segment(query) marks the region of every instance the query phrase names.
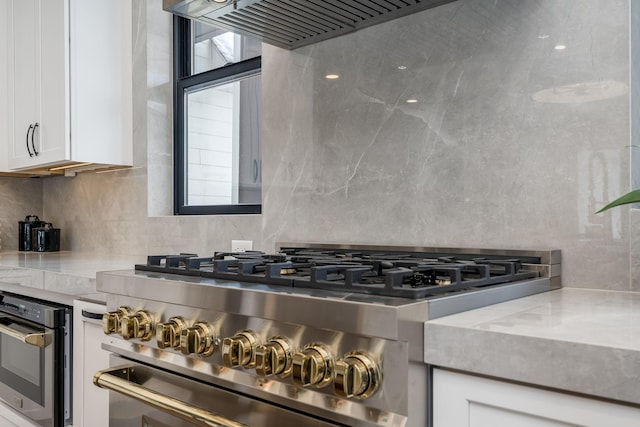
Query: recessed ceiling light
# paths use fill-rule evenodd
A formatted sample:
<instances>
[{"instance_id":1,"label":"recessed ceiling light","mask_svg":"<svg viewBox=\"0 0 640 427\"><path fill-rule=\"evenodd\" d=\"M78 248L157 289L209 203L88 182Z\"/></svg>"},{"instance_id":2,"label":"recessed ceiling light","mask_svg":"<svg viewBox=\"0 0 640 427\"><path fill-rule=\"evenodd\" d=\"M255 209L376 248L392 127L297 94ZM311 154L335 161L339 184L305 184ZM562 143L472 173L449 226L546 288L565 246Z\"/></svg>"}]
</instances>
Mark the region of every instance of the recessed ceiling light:
<instances>
[{"instance_id":1,"label":"recessed ceiling light","mask_svg":"<svg viewBox=\"0 0 640 427\"><path fill-rule=\"evenodd\" d=\"M548 34L542 34L537 37L540 39L546 39L550 37Z\"/></svg>"},{"instance_id":2,"label":"recessed ceiling light","mask_svg":"<svg viewBox=\"0 0 640 427\"><path fill-rule=\"evenodd\" d=\"M399 70L403 70L407 69L407 67L403 65L401 65L397 67Z\"/></svg>"},{"instance_id":3,"label":"recessed ceiling light","mask_svg":"<svg viewBox=\"0 0 640 427\"><path fill-rule=\"evenodd\" d=\"M419 101L416 99L407 99L406 102L411 104L416 103Z\"/></svg>"},{"instance_id":4,"label":"recessed ceiling light","mask_svg":"<svg viewBox=\"0 0 640 427\"><path fill-rule=\"evenodd\" d=\"M559 44L554 47L555 50L562 50L566 49L566 45Z\"/></svg>"},{"instance_id":5,"label":"recessed ceiling light","mask_svg":"<svg viewBox=\"0 0 640 427\"><path fill-rule=\"evenodd\" d=\"M335 74L329 74L325 76L325 78L330 79L338 79L339 77L339 75Z\"/></svg>"}]
</instances>

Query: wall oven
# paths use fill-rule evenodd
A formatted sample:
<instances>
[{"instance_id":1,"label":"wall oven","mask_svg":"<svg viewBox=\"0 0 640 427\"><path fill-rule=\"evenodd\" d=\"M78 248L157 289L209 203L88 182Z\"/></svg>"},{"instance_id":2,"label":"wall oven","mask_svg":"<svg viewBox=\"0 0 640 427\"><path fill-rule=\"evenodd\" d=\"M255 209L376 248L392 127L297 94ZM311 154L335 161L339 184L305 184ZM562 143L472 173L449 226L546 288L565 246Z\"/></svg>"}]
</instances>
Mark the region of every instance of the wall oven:
<instances>
[{"instance_id":1,"label":"wall oven","mask_svg":"<svg viewBox=\"0 0 640 427\"><path fill-rule=\"evenodd\" d=\"M70 350L71 346L71 307L35 299L0 291L0 399L32 421L45 427L60 427L71 423L71 400L70 396L71 370Z\"/></svg>"}]
</instances>

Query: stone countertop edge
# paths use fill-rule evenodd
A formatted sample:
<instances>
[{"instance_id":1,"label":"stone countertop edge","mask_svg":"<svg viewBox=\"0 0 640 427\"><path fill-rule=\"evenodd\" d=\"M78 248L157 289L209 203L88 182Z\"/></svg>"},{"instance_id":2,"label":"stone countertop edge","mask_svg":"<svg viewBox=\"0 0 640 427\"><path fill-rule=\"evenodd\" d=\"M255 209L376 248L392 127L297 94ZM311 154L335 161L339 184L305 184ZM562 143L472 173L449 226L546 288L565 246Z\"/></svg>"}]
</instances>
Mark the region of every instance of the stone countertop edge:
<instances>
[{"instance_id":1,"label":"stone countertop edge","mask_svg":"<svg viewBox=\"0 0 640 427\"><path fill-rule=\"evenodd\" d=\"M72 306L74 300L82 300L105 305L106 295L96 290L96 275L98 271L107 271L127 269L132 269L136 263L144 262L145 256L110 255L68 251L38 253L34 252L4 251L0 253L0 290L56 303ZM43 284L34 286L27 286L16 283L12 278L15 271L30 271L36 274L42 274Z\"/></svg>"},{"instance_id":2,"label":"stone countertop edge","mask_svg":"<svg viewBox=\"0 0 640 427\"><path fill-rule=\"evenodd\" d=\"M640 293L570 288L558 290L432 320L425 323L425 362L431 365L518 382L633 404L640 405Z\"/></svg>"},{"instance_id":3,"label":"stone countertop edge","mask_svg":"<svg viewBox=\"0 0 640 427\"><path fill-rule=\"evenodd\" d=\"M69 306L73 306L76 299L99 304L105 304L105 295L96 291L86 291L78 293L65 293L65 291L58 291L25 286L19 284L3 282L1 277L0 280L0 291L3 291L15 294L47 301Z\"/></svg>"}]
</instances>

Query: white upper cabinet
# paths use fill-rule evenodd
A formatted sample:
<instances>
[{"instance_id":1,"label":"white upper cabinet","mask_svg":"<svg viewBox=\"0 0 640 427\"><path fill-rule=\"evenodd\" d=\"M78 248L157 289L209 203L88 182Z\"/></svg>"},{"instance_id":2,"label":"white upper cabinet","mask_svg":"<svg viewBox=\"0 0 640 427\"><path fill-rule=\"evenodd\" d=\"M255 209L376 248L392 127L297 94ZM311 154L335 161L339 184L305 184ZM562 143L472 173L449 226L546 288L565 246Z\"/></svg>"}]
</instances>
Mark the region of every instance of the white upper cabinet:
<instances>
[{"instance_id":1,"label":"white upper cabinet","mask_svg":"<svg viewBox=\"0 0 640 427\"><path fill-rule=\"evenodd\" d=\"M131 3L126 0L9 0L7 8L8 108L8 165L10 169L19 170L77 163L95 163L103 165L132 165L132 76Z\"/></svg>"}]
</instances>

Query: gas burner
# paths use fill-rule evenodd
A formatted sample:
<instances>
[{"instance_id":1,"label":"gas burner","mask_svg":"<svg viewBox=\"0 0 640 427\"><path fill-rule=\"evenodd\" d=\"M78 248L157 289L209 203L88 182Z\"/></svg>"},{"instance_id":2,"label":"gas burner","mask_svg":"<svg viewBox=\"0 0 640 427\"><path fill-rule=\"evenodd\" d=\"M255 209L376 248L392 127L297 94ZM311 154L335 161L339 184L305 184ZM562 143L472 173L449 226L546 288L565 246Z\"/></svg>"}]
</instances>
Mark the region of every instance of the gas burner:
<instances>
[{"instance_id":1,"label":"gas burner","mask_svg":"<svg viewBox=\"0 0 640 427\"><path fill-rule=\"evenodd\" d=\"M174 255L150 256L146 265L136 265L136 270L246 282L306 289L315 289L416 299L456 292L467 292L477 288L521 281L538 277L537 269L525 268L533 260L528 256L515 257L510 255L492 254L490 258L472 252L466 253L460 252L452 253L411 251L343 250L338 249L326 250L298 248L286 248L271 254L257 251L245 252L215 252L213 256L206 257L185 253Z\"/></svg>"}]
</instances>

